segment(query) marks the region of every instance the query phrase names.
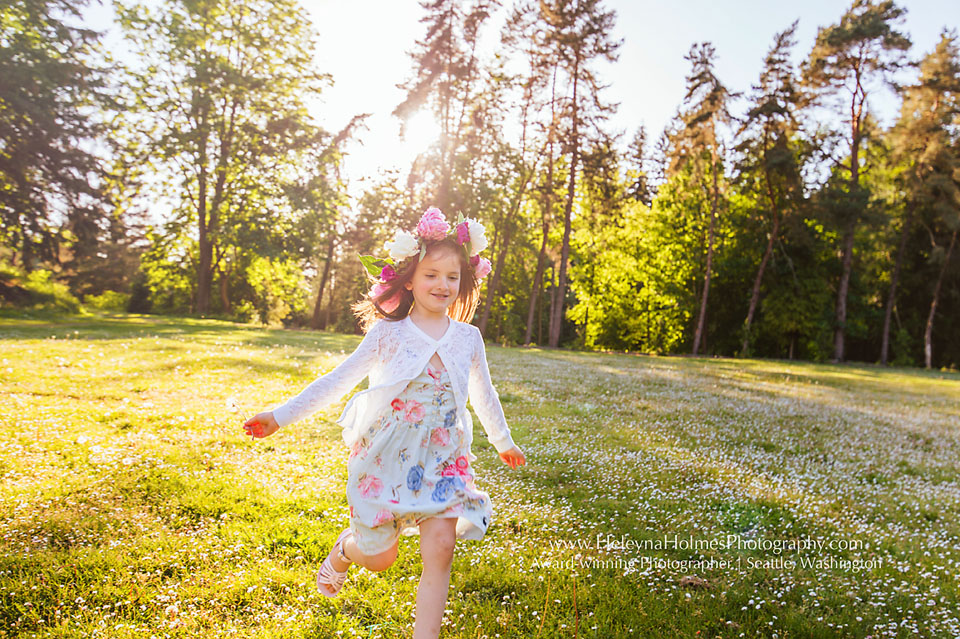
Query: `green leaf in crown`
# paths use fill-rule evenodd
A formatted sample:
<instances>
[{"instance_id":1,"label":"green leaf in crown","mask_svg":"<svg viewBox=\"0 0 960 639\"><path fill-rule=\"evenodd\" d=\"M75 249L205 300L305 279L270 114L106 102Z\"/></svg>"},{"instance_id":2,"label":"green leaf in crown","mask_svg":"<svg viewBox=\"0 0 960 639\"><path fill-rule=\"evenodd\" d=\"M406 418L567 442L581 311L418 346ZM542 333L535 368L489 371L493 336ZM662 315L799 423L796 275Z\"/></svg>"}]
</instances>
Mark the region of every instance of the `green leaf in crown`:
<instances>
[{"instance_id":1,"label":"green leaf in crown","mask_svg":"<svg viewBox=\"0 0 960 639\"><path fill-rule=\"evenodd\" d=\"M388 264L393 265L394 261L391 257L381 258L371 255L358 255L361 262L369 274L374 277L379 278L381 274L383 267Z\"/></svg>"}]
</instances>

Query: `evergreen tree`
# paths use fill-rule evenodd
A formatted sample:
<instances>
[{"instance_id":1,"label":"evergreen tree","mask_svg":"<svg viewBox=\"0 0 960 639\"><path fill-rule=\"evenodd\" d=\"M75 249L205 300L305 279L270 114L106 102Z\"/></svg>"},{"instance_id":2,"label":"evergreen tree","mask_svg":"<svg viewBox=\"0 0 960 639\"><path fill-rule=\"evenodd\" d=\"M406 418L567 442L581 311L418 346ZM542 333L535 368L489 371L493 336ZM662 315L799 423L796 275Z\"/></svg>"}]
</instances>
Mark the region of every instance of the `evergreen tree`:
<instances>
[{"instance_id":1,"label":"evergreen tree","mask_svg":"<svg viewBox=\"0 0 960 639\"><path fill-rule=\"evenodd\" d=\"M720 181L719 174L722 169L720 128L732 120L728 109L729 101L734 96L719 80L714 72L715 49L711 43L706 42L693 45L685 58L691 63L691 71L687 78L687 88L684 100L685 107L680 116L682 126L675 135L672 161L673 171L688 163L694 167L697 178L703 178L709 173L711 185L703 187L709 198L709 218L707 229L706 263L704 269L704 280L692 350L693 355L698 354L704 332L713 258L716 218L718 214L720 191ZM705 163L706 169L701 168Z\"/></svg>"},{"instance_id":2,"label":"evergreen tree","mask_svg":"<svg viewBox=\"0 0 960 639\"><path fill-rule=\"evenodd\" d=\"M600 127L604 119L615 109L615 105L603 103L600 93L604 87L592 66L599 61L616 62L621 41L615 41L610 36L616 17L616 12L605 10L599 0L541 0L540 15L544 23L542 48L555 56L569 91L569 98L563 101L562 117L565 134L565 149L569 155L568 179L564 210L564 227L557 284L550 315L549 346L559 346L567 287L567 272L570 249L571 224L581 150L593 140L601 139L603 135Z\"/></svg>"},{"instance_id":3,"label":"evergreen tree","mask_svg":"<svg viewBox=\"0 0 960 639\"><path fill-rule=\"evenodd\" d=\"M740 352L743 357L748 354L751 327L758 304L765 271L773 253L773 247L779 236L781 223L784 216L797 212L803 198L800 170L794 138L798 128L797 113L803 106L804 98L797 84L790 58L791 49L795 44L796 21L789 28L775 36L774 43L767 55L759 81L753 88L752 104L737 134L740 139L737 149L742 156L738 166L738 181L743 190L754 193L760 206L760 213L771 220L766 245L754 279L747 315L744 324Z\"/></svg>"},{"instance_id":4,"label":"evergreen tree","mask_svg":"<svg viewBox=\"0 0 960 639\"><path fill-rule=\"evenodd\" d=\"M429 172L435 172L436 180L427 199L433 205L444 211L462 208L465 203L454 198L451 188L452 175L455 161L454 157L460 147L468 124L472 105L480 93L481 66L477 54L481 27L500 3L496 0L476 0L469 4L464 0L421 0L420 5L426 13L420 21L426 25L426 33L410 54L414 67L412 78L398 86L407 92L405 99L394 109L393 114L405 122L421 108L428 108L433 114L440 128L437 160L426 167Z\"/></svg>"},{"instance_id":5,"label":"evergreen tree","mask_svg":"<svg viewBox=\"0 0 960 639\"><path fill-rule=\"evenodd\" d=\"M834 360L843 362L845 354L845 337L848 312L847 301L854 256L854 237L866 199L861 186L861 152L866 133L864 125L867 114L867 100L874 82L899 68L910 45L907 36L895 30L893 25L901 20L905 12L890 0L855 0L837 24L819 30L814 47L804 68L805 84L822 97L840 94L841 111L846 121L849 146L848 163L839 165L847 175L847 204L838 210L842 226L840 282L837 289L834 340Z\"/></svg>"},{"instance_id":6,"label":"evergreen tree","mask_svg":"<svg viewBox=\"0 0 960 639\"><path fill-rule=\"evenodd\" d=\"M944 33L936 48L921 61L919 82L905 89L901 120L896 129L897 153L908 160L909 168L906 174L906 191L909 199L908 212L918 211L921 223L928 233L931 245L929 261L938 267L924 330L924 366L931 369L933 358L932 337L936 311L960 228L960 135L956 127L960 112L960 57L955 34ZM891 282L891 299L895 293L896 278Z\"/></svg>"},{"instance_id":7,"label":"evergreen tree","mask_svg":"<svg viewBox=\"0 0 960 639\"><path fill-rule=\"evenodd\" d=\"M104 137L107 126L97 114L110 105L107 70L93 59L99 51L99 33L72 25L69 20L80 17L87 0L11 0L0 5L0 216L0 242L19 255L21 267L30 272L38 260L60 266L61 248L78 240L78 231L92 247L105 239L104 234L111 221L105 194L108 175L104 160L89 150L91 143Z\"/></svg>"}]
</instances>

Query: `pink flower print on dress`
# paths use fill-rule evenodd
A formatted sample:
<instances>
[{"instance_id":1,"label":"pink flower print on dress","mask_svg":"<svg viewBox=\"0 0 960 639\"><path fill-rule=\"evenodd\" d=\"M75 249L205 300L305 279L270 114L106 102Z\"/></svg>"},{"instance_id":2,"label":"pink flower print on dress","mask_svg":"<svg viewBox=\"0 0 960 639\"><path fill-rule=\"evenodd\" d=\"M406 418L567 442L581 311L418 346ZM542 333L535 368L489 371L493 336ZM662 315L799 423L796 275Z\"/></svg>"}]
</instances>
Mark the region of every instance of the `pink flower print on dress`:
<instances>
[{"instance_id":1,"label":"pink flower print on dress","mask_svg":"<svg viewBox=\"0 0 960 639\"><path fill-rule=\"evenodd\" d=\"M375 498L379 496L383 489L383 485L381 481L378 477L371 475L364 475L360 479L358 485L360 493L363 498Z\"/></svg>"},{"instance_id":2,"label":"pink flower print on dress","mask_svg":"<svg viewBox=\"0 0 960 639\"><path fill-rule=\"evenodd\" d=\"M350 456L349 454L349 459L352 459L358 455L364 447L364 443L363 440L358 440L352 445Z\"/></svg>"},{"instance_id":3,"label":"pink flower print on dress","mask_svg":"<svg viewBox=\"0 0 960 639\"><path fill-rule=\"evenodd\" d=\"M450 230L450 226L439 209L435 207L431 207L424 213L419 222L416 229L417 233L421 238L429 240L442 240Z\"/></svg>"},{"instance_id":4,"label":"pink flower print on dress","mask_svg":"<svg viewBox=\"0 0 960 639\"><path fill-rule=\"evenodd\" d=\"M442 476L458 476L473 477L469 471L468 461L466 456L459 456L453 464L449 464L442 472Z\"/></svg>"},{"instance_id":5,"label":"pink flower print on dress","mask_svg":"<svg viewBox=\"0 0 960 639\"><path fill-rule=\"evenodd\" d=\"M400 411L404 410L405 404L403 401L396 397L391 403L391 407L395 410Z\"/></svg>"},{"instance_id":6,"label":"pink flower print on dress","mask_svg":"<svg viewBox=\"0 0 960 639\"><path fill-rule=\"evenodd\" d=\"M393 519L394 515L387 509L383 507L377 514L374 519L372 526L375 527Z\"/></svg>"},{"instance_id":7,"label":"pink flower print on dress","mask_svg":"<svg viewBox=\"0 0 960 639\"><path fill-rule=\"evenodd\" d=\"M447 429L440 427L432 429L431 438L432 443L438 446L447 446L450 442L450 438Z\"/></svg>"},{"instance_id":8,"label":"pink flower print on dress","mask_svg":"<svg viewBox=\"0 0 960 639\"><path fill-rule=\"evenodd\" d=\"M410 400L406 402L405 409L405 420L409 422L418 422L422 420L424 416L424 409L421 403L414 400Z\"/></svg>"}]
</instances>

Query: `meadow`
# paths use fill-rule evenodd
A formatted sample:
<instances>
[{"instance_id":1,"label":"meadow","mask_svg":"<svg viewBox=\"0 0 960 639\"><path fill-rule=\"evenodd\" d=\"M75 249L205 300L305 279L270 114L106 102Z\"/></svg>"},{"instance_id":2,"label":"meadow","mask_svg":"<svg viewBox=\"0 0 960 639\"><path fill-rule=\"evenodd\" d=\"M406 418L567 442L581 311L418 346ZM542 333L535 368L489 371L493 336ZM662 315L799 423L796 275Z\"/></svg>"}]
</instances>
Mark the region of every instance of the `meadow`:
<instances>
[{"instance_id":1,"label":"meadow","mask_svg":"<svg viewBox=\"0 0 960 639\"><path fill-rule=\"evenodd\" d=\"M657 357L487 345L492 377L527 465L514 471L501 463L474 416L477 485L490 494L496 513L485 540L458 543L442 637L470 639L521 637L790 637L960 637L960 373L781 361ZM347 399L260 441L243 437L243 418L278 405L349 354L361 338L330 333L270 329L211 320L99 313L93 316L0 316L0 637L345 637L411 637L419 561L417 537L402 537L398 562L382 574L355 567L339 597L327 600L314 588L314 572L348 519L344 489L347 453L335 421Z\"/></svg>"}]
</instances>

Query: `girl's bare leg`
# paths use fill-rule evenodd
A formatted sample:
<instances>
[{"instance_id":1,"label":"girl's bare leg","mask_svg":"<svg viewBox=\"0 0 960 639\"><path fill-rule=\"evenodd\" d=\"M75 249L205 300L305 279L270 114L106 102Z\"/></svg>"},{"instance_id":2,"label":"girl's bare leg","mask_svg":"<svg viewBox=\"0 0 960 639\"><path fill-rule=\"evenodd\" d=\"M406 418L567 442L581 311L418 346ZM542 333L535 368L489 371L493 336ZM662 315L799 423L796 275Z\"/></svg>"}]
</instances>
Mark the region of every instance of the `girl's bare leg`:
<instances>
[{"instance_id":1,"label":"girl's bare leg","mask_svg":"<svg viewBox=\"0 0 960 639\"><path fill-rule=\"evenodd\" d=\"M344 555L352 562L376 572L385 570L393 564L397 556L399 539L396 540L391 548L380 553L368 555L361 552L354 540L353 535L349 535L342 544ZM350 564L341 562L334 548L331 552L331 561L335 570L342 572L347 569Z\"/></svg>"},{"instance_id":2,"label":"girl's bare leg","mask_svg":"<svg viewBox=\"0 0 960 639\"><path fill-rule=\"evenodd\" d=\"M417 593L416 618L413 639L438 639L448 593L450 573L456 540L456 518L429 518L420 523L420 550L423 566L423 571L420 579Z\"/></svg>"}]
</instances>

